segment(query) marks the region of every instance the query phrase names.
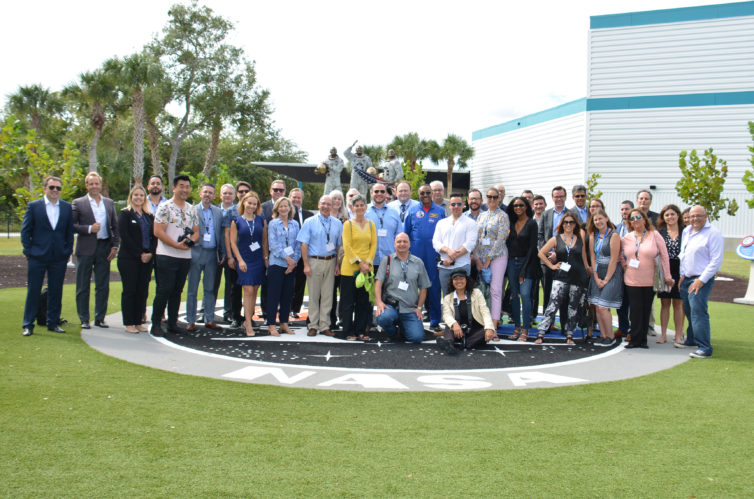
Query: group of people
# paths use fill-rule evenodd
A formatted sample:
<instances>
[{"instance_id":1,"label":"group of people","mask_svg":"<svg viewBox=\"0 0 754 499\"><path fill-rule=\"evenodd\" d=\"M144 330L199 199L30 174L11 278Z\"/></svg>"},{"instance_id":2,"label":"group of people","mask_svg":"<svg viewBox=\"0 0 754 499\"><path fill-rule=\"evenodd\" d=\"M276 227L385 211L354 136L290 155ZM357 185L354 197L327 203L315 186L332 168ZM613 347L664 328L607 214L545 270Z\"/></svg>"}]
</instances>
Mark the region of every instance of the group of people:
<instances>
[{"instance_id":1,"label":"group of people","mask_svg":"<svg viewBox=\"0 0 754 499\"><path fill-rule=\"evenodd\" d=\"M249 336L257 334L254 318L258 294L269 335L292 334L288 321L299 318L306 286L309 292L307 333L369 341L371 328L378 325L389 338L419 343L425 340L423 309L439 345L450 354L499 340L498 327L505 308L516 326L511 339L528 342L539 305L539 286L543 287L543 319L539 322L535 342L541 344L560 312L561 331L571 345L576 328L599 326L602 345L610 345L627 335L627 348L646 348L655 291L662 300L660 343L665 342L671 307L674 311L676 347L696 346L694 358L712 355L707 300L722 259L723 235L708 223L704 208L695 205L684 214L676 205L665 206L659 215L649 210L652 192L641 190L635 202L622 202L620 224L612 224L601 199L586 200L586 187L578 185L570 191L576 205L566 209L567 190L559 185L551 191L554 207L547 209L545 197L525 191L505 205L504 185L452 194L446 199L442 182L421 186L414 201L410 184L403 179L392 186L394 201L386 183L371 183L368 197L356 186L343 195L339 187L320 197L316 214L302 208L304 191L294 188L287 197L283 180L273 180L265 203L246 181L221 186L218 206L213 184L199 185L199 204L188 203L192 187L189 177L180 174L173 179L172 198L165 199L161 177L151 176L146 188L136 184L129 193L126 207L116 216L113 201L101 194L102 180L95 172L86 176L87 195L68 203L59 199L62 182L54 176L44 180L44 198L29 204L23 221L22 242L28 261L29 283L23 325L25 336L33 334L42 283L47 273L47 328L60 333L60 305L63 277L76 232L76 305L82 328L90 328L89 291L92 272L95 280L94 327L105 327L111 260L117 256L123 287L121 298L123 324L129 333L146 331L147 293L153 271L156 285L149 332L156 337L169 333L186 334L199 328L218 329L214 308L223 273L225 277L223 319ZM187 279L186 329L178 325L178 309ZM620 327L614 333L610 309L618 309ZM203 281L202 309L198 309L198 282ZM683 339L684 316L690 321Z\"/></svg>"}]
</instances>

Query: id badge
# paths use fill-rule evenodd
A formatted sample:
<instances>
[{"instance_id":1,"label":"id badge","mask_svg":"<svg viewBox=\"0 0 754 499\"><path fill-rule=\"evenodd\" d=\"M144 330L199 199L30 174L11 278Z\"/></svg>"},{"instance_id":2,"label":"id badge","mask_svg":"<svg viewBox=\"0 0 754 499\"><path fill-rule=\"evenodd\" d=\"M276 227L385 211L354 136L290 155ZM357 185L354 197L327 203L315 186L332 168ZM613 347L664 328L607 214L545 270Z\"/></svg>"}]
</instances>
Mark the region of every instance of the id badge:
<instances>
[{"instance_id":1,"label":"id badge","mask_svg":"<svg viewBox=\"0 0 754 499\"><path fill-rule=\"evenodd\" d=\"M633 268L639 268L639 260L635 259L631 259L629 262L629 266Z\"/></svg>"},{"instance_id":2,"label":"id badge","mask_svg":"<svg viewBox=\"0 0 754 499\"><path fill-rule=\"evenodd\" d=\"M378 237L386 237L387 235L387 229L383 229L378 229L377 233Z\"/></svg>"},{"instance_id":3,"label":"id badge","mask_svg":"<svg viewBox=\"0 0 754 499\"><path fill-rule=\"evenodd\" d=\"M398 289L404 291L408 290L409 285L408 284L408 283L404 281L400 281L398 285Z\"/></svg>"},{"instance_id":4,"label":"id badge","mask_svg":"<svg viewBox=\"0 0 754 499\"><path fill-rule=\"evenodd\" d=\"M335 247L333 243L327 243L326 246L326 250L329 251L334 251L335 249Z\"/></svg>"},{"instance_id":5,"label":"id badge","mask_svg":"<svg viewBox=\"0 0 754 499\"><path fill-rule=\"evenodd\" d=\"M205 242L211 242L211 234L207 233L205 235L204 233L203 240Z\"/></svg>"},{"instance_id":6,"label":"id badge","mask_svg":"<svg viewBox=\"0 0 754 499\"><path fill-rule=\"evenodd\" d=\"M491 242L490 238L483 238L482 241L482 245L487 246L488 246L492 243Z\"/></svg>"},{"instance_id":7,"label":"id badge","mask_svg":"<svg viewBox=\"0 0 754 499\"><path fill-rule=\"evenodd\" d=\"M251 242L253 243L249 246L251 251L253 252L257 250L261 247L259 243L255 242Z\"/></svg>"},{"instance_id":8,"label":"id badge","mask_svg":"<svg viewBox=\"0 0 754 499\"><path fill-rule=\"evenodd\" d=\"M292 248L292 247L289 246L284 248L284 252L286 256L291 256L294 252Z\"/></svg>"},{"instance_id":9,"label":"id badge","mask_svg":"<svg viewBox=\"0 0 754 499\"><path fill-rule=\"evenodd\" d=\"M570 264L566 262L561 262L560 270L567 272L569 272L571 268L571 264Z\"/></svg>"}]
</instances>

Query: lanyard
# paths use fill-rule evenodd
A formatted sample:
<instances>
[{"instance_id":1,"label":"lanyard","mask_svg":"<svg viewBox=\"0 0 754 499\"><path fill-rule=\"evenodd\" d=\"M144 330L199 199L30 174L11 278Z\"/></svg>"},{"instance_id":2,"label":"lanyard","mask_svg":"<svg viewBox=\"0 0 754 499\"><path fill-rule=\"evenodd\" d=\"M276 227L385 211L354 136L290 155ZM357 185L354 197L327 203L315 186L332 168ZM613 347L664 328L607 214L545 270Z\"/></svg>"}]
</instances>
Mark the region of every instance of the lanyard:
<instances>
[{"instance_id":1,"label":"lanyard","mask_svg":"<svg viewBox=\"0 0 754 499\"><path fill-rule=\"evenodd\" d=\"M206 233L211 233L211 227L213 224L213 218L211 209L210 208L209 213L202 209L206 228Z\"/></svg>"},{"instance_id":2,"label":"lanyard","mask_svg":"<svg viewBox=\"0 0 754 499\"><path fill-rule=\"evenodd\" d=\"M286 227L281 221L281 225L283 230L285 234L286 247L290 246L289 245L289 234L290 226Z\"/></svg>"},{"instance_id":3,"label":"lanyard","mask_svg":"<svg viewBox=\"0 0 754 499\"><path fill-rule=\"evenodd\" d=\"M606 229L604 236L598 232L598 238L596 242L595 243L595 257L599 256L602 247L604 242L604 238L606 238L609 229ZM599 246L596 244L599 243Z\"/></svg>"},{"instance_id":4,"label":"lanyard","mask_svg":"<svg viewBox=\"0 0 754 499\"><path fill-rule=\"evenodd\" d=\"M249 228L250 232L251 243L255 242L254 241L254 232L256 216L252 221L252 223L253 224L249 225L249 221L244 216L244 219L248 228Z\"/></svg>"},{"instance_id":5,"label":"lanyard","mask_svg":"<svg viewBox=\"0 0 754 499\"><path fill-rule=\"evenodd\" d=\"M384 210L385 212L387 208L384 206L383 205L382 215L380 210L379 212L375 206L372 206L372 209L376 212L379 219L380 227L381 228L383 228L383 224Z\"/></svg>"},{"instance_id":6,"label":"lanyard","mask_svg":"<svg viewBox=\"0 0 754 499\"><path fill-rule=\"evenodd\" d=\"M636 237L636 233L634 231L634 237L636 245L635 258L638 259L639 250L640 246L643 241L646 234L646 229L645 229L640 240Z\"/></svg>"},{"instance_id":7,"label":"lanyard","mask_svg":"<svg viewBox=\"0 0 754 499\"><path fill-rule=\"evenodd\" d=\"M572 235L569 242L566 246L567 258L566 262L570 261L570 255L571 249L574 243L574 236ZM565 244L565 240L561 234L561 238Z\"/></svg>"},{"instance_id":8,"label":"lanyard","mask_svg":"<svg viewBox=\"0 0 754 499\"><path fill-rule=\"evenodd\" d=\"M408 257L405 262L399 258L398 259L399 261L401 266L403 277L403 282L407 282L408 261Z\"/></svg>"},{"instance_id":9,"label":"lanyard","mask_svg":"<svg viewBox=\"0 0 754 499\"><path fill-rule=\"evenodd\" d=\"M320 213L320 215L318 215L320 218L320 223L325 231L326 235L327 242L329 245L330 241L330 233L331 221L328 216L327 221L327 225L325 225L324 220L324 216L323 218Z\"/></svg>"}]
</instances>

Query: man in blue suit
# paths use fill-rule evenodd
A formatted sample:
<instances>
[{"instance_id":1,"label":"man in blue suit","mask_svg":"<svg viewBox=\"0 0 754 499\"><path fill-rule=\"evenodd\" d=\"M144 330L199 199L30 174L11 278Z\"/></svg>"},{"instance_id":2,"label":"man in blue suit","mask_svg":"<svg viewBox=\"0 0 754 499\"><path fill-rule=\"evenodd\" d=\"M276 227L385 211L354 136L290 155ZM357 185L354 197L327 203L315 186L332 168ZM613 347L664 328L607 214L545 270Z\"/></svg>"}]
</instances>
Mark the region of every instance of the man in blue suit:
<instances>
[{"instance_id":1,"label":"man in blue suit","mask_svg":"<svg viewBox=\"0 0 754 499\"><path fill-rule=\"evenodd\" d=\"M210 184L203 184L200 193L201 202L195 206L199 222L199 240L191 249L191 263L188 276L188 284L186 308L187 331L191 332L196 331L197 313L197 297L199 281L203 272L203 303L205 327L214 330L220 330L220 326L216 324L214 315L215 311L216 298L214 286L218 263L225 258L224 230L222 226L223 218L223 211L212 203L215 198L215 187Z\"/></svg>"},{"instance_id":2,"label":"man in blue suit","mask_svg":"<svg viewBox=\"0 0 754 499\"><path fill-rule=\"evenodd\" d=\"M435 333L442 333L439 324L441 318L441 310L440 285L437 264L438 253L433 249L432 241L437 223L445 217L445 209L441 207L432 201L432 191L429 185L424 185L419 188L421 203L410 208L404 223L404 232L409 235L410 240L411 254L421 258L431 282L431 286L428 291L428 296L430 327Z\"/></svg>"},{"instance_id":3,"label":"man in blue suit","mask_svg":"<svg viewBox=\"0 0 754 499\"><path fill-rule=\"evenodd\" d=\"M21 234L23 253L27 260L27 294L22 328L24 336L32 336L38 311L41 288L46 274L48 283L47 308L46 323L49 331L61 333L66 332L59 326L62 303L62 290L67 262L73 250L73 224L71 203L59 200L62 188L62 179L52 176L44 179L44 197L28 204L23 220Z\"/></svg>"}]
</instances>

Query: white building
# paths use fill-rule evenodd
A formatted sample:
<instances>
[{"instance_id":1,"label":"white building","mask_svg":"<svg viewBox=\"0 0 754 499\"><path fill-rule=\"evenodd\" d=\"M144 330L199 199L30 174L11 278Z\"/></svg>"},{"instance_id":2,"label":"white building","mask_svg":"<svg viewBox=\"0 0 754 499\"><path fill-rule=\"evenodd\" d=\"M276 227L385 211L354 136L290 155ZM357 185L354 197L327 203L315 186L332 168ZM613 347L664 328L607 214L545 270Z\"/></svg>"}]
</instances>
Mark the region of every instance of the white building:
<instances>
[{"instance_id":1,"label":"white building","mask_svg":"<svg viewBox=\"0 0 754 499\"><path fill-rule=\"evenodd\" d=\"M674 189L680 174L678 163L680 150L697 149L699 154L711 146L719 157L726 160L729 168L724 196L737 199L740 206L737 216L723 215L716 224L727 237L739 237L754 233L754 210L748 209L744 200L750 197L740 178L750 165L752 140L747 123L754 120L754 2L737 3L591 17L588 54L588 86L586 98L474 132L472 136L476 154L471 171L471 186L481 188L503 181L509 196L530 189L548 198L553 185L563 185L569 191L574 184L582 184L594 172L601 174L598 185L611 218L617 219L619 203L625 199L635 200L637 189L650 188L653 193L652 209L659 212L663 205L673 202L684 208Z\"/></svg>"}]
</instances>

